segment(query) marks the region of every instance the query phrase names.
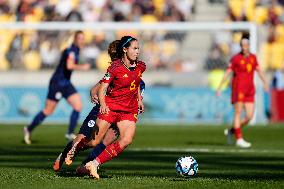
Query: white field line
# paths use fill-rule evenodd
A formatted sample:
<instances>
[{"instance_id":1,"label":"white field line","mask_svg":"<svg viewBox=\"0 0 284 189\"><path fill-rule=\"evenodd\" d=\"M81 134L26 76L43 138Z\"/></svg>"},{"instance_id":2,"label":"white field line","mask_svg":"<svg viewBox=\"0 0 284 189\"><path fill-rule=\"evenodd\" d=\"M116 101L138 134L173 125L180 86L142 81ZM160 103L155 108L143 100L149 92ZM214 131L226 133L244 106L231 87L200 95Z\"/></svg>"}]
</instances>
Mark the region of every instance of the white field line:
<instances>
[{"instance_id":1,"label":"white field line","mask_svg":"<svg viewBox=\"0 0 284 189\"><path fill-rule=\"evenodd\" d=\"M193 152L212 153L250 153L265 154L269 155L270 154L284 154L284 150L275 150L257 149L225 149L220 148L216 149L202 148L130 148L127 150L132 151L147 151L151 152L151 151L170 152Z\"/></svg>"}]
</instances>

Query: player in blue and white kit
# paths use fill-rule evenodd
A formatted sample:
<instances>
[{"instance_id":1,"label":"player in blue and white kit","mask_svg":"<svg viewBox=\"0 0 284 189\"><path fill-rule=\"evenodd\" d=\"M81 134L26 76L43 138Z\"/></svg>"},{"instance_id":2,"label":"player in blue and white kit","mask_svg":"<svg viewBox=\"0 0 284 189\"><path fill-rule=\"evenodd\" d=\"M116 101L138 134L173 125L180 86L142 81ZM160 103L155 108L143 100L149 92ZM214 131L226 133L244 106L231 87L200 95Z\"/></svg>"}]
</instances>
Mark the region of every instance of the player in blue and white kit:
<instances>
[{"instance_id":1,"label":"player in blue and white kit","mask_svg":"<svg viewBox=\"0 0 284 189\"><path fill-rule=\"evenodd\" d=\"M65 136L68 140L73 140L76 136L73 134L79 118L79 115L82 109L82 103L81 98L79 94L73 85L70 80L73 70L86 70L90 69L90 64L79 64L79 56L80 50L84 45L84 35L82 31L77 31L74 35L74 39L72 45L65 49L62 53L60 60L60 62L52 76L49 83L49 87L46 101L44 109L39 112L34 118L32 122L26 127L24 127L24 140L26 144L31 144L31 133L45 118L53 113L59 101L62 97L66 99L68 103L72 106L73 110L70 117L70 121L68 130Z\"/></svg>"}]
</instances>

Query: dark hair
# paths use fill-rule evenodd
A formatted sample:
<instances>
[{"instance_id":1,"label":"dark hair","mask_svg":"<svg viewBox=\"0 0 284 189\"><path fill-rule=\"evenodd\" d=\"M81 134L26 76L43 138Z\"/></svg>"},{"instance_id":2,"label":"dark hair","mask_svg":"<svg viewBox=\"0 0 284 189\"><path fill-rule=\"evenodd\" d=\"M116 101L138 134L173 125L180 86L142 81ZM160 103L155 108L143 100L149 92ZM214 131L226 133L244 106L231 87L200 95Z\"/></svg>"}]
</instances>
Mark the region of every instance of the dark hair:
<instances>
[{"instance_id":1,"label":"dark hair","mask_svg":"<svg viewBox=\"0 0 284 189\"><path fill-rule=\"evenodd\" d=\"M244 32L242 35L242 37L240 41L240 46L242 46L242 41L244 40L248 40L249 41L250 36L248 32Z\"/></svg>"},{"instance_id":2,"label":"dark hair","mask_svg":"<svg viewBox=\"0 0 284 189\"><path fill-rule=\"evenodd\" d=\"M130 36L123 36L121 39L117 49L117 52L118 58L122 58L124 54L123 50L124 46L126 48L130 46L131 45L131 41L137 41L137 39Z\"/></svg>"},{"instance_id":3,"label":"dark hair","mask_svg":"<svg viewBox=\"0 0 284 189\"><path fill-rule=\"evenodd\" d=\"M108 47L108 55L110 56L111 60L112 61L113 61L120 58L118 55L117 50L120 43L120 40L114 40L116 41L111 42Z\"/></svg>"},{"instance_id":4,"label":"dark hair","mask_svg":"<svg viewBox=\"0 0 284 189\"><path fill-rule=\"evenodd\" d=\"M74 34L74 40L76 40L76 39L79 34L83 34L83 31L79 30L77 30Z\"/></svg>"}]
</instances>

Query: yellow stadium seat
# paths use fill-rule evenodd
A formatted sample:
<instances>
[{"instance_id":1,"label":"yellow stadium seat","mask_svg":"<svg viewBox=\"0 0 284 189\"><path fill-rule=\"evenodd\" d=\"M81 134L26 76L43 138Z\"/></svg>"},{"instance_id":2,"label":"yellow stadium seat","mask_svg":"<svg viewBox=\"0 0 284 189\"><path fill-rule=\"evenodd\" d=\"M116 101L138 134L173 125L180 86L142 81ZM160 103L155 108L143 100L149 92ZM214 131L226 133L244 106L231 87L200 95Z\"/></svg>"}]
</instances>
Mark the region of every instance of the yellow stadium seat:
<instances>
[{"instance_id":1,"label":"yellow stadium seat","mask_svg":"<svg viewBox=\"0 0 284 189\"><path fill-rule=\"evenodd\" d=\"M228 5L231 10L233 14L234 15L238 17L242 16L242 13L244 8L244 4L245 0L229 0L228 3Z\"/></svg>"},{"instance_id":2,"label":"yellow stadium seat","mask_svg":"<svg viewBox=\"0 0 284 189\"><path fill-rule=\"evenodd\" d=\"M255 0L247 0L246 4L245 5L246 9L245 7L246 15L249 21L254 21L255 17L255 11L256 5L255 7L256 3Z\"/></svg>"},{"instance_id":3,"label":"yellow stadium seat","mask_svg":"<svg viewBox=\"0 0 284 189\"><path fill-rule=\"evenodd\" d=\"M167 41L163 41L161 44L162 51L161 53L165 56L174 56L172 55L176 54L177 50L178 50L178 46L177 41L173 40L165 40Z\"/></svg>"},{"instance_id":4,"label":"yellow stadium seat","mask_svg":"<svg viewBox=\"0 0 284 189\"><path fill-rule=\"evenodd\" d=\"M277 42L281 42L284 43L284 26L282 23L281 25L277 25L276 28Z\"/></svg>"},{"instance_id":5,"label":"yellow stadium seat","mask_svg":"<svg viewBox=\"0 0 284 189\"><path fill-rule=\"evenodd\" d=\"M162 14L165 4L165 0L153 0L153 3L155 7L156 13L158 13L160 16Z\"/></svg>"},{"instance_id":6,"label":"yellow stadium seat","mask_svg":"<svg viewBox=\"0 0 284 189\"><path fill-rule=\"evenodd\" d=\"M5 54L2 52L0 52L0 69L1 71L5 71L9 69L10 67L9 63L5 57Z\"/></svg>"},{"instance_id":7,"label":"yellow stadium seat","mask_svg":"<svg viewBox=\"0 0 284 189\"><path fill-rule=\"evenodd\" d=\"M101 71L104 72L106 71L110 64L111 60L107 52L108 51L103 51L98 57L96 63L97 68Z\"/></svg>"},{"instance_id":8,"label":"yellow stadium seat","mask_svg":"<svg viewBox=\"0 0 284 189\"><path fill-rule=\"evenodd\" d=\"M268 11L267 7L264 7L260 6L256 8L255 13L255 19L254 21L259 24L262 24L266 22L268 18Z\"/></svg>"},{"instance_id":9,"label":"yellow stadium seat","mask_svg":"<svg viewBox=\"0 0 284 189\"><path fill-rule=\"evenodd\" d=\"M40 69L41 65L41 59L39 53L36 51L29 51L25 53L23 58L24 62L23 60L26 69L31 71L35 71Z\"/></svg>"},{"instance_id":10,"label":"yellow stadium seat","mask_svg":"<svg viewBox=\"0 0 284 189\"><path fill-rule=\"evenodd\" d=\"M265 70L269 70L282 69L284 64L284 47L283 43L277 42L273 42L275 43L265 43L261 46L260 57L261 62Z\"/></svg>"},{"instance_id":11,"label":"yellow stadium seat","mask_svg":"<svg viewBox=\"0 0 284 189\"><path fill-rule=\"evenodd\" d=\"M272 48L272 52L271 63L270 67L273 69L281 69L283 68L284 58L284 44L279 42L275 42L274 44L273 42Z\"/></svg>"},{"instance_id":12,"label":"yellow stadium seat","mask_svg":"<svg viewBox=\"0 0 284 189\"><path fill-rule=\"evenodd\" d=\"M92 42L94 35L94 31L90 30L88 30L84 31L85 44L86 43L87 44Z\"/></svg>"},{"instance_id":13,"label":"yellow stadium seat","mask_svg":"<svg viewBox=\"0 0 284 189\"><path fill-rule=\"evenodd\" d=\"M140 22L147 23L154 23L158 21L156 17L153 15L148 14L146 15L141 16L140 21Z\"/></svg>"}]
</instances>

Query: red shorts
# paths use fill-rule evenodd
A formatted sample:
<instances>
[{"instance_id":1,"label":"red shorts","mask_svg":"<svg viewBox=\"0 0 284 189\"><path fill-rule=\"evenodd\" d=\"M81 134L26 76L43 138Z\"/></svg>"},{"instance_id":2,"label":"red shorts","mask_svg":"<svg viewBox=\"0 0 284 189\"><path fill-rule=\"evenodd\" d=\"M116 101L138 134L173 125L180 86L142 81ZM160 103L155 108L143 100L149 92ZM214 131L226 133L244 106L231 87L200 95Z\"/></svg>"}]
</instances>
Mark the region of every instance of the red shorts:
<instances>
[{"instance_id":1,"label":"red shorts","mask_svg":"<svg viewBox=\"0 0 284 189\"><path fill-rule=\"evenodd\" d=\"M102 120L108 121L106 122L113 124L111 123L115 123L125 120L132 121L136 123L138 119L137 114L123 112L109 111L109 113L107 114L103 114L99 113L97 117L98 118Z\"/></svg>"},{"instance_id":2,"label":"red shorts","mask_svg":"<svg viewBox=\"0 0 284 189\"><path fill-rule=\"evenodd\" d=\"M233 91L232 94L231 100L232 104L236 103L237 102L242 102L247 103L245 102L250 102L254 103L254 99L255 93L245 93L237 91Z\"/></svg>"}]
</instances>

